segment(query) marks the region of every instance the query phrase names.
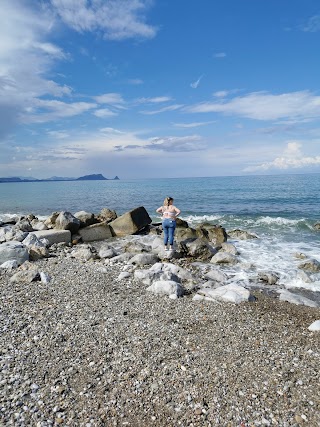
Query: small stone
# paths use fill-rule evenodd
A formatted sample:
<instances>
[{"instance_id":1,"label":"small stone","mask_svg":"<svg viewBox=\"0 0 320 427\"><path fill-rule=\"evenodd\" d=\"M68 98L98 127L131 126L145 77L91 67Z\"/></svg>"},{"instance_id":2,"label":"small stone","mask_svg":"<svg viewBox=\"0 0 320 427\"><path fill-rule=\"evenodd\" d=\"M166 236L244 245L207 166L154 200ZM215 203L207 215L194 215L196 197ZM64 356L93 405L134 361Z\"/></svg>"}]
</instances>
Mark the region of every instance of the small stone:
<instances>
[{"instance_id":1,"label":"small stone","mask_svg":"<svg viewBox=\"0 0 320 427\"><path fill-rule=\"evenodd\" d=\"M202 413L202 408L198 407L195 409L195 414L197 415L201 415Z\"/></svg>"},{"instance_id":2,"label":"small stone","mask_svg":"<svg viewBox=\"0 0 320 427\"><path fill-rule=\"evenodd\" d=\"M298 424L299 422L299 424L303 422L303 418L299 415L295 415L295 419Z\"/></svg>"}]
</instances>

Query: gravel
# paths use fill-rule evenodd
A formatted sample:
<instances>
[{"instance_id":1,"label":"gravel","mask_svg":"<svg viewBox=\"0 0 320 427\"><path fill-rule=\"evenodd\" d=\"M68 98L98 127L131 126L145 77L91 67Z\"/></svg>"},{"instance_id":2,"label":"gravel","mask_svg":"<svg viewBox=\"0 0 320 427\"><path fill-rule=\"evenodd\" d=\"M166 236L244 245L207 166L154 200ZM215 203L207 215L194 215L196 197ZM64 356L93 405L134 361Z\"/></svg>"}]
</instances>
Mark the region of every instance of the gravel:
<instances>
[{"instance_id":1,"label":"gravel","mask_svg":"<svg viewBox=\"0 0 320 427\"><path fill-rule=\"evenodd\" d=\"M192 301L192 294L176 300L146 292L146 287L131 277L118 278L125 270L124 264L106 264L102 261L81 262L60 252L56 256L34 262L38 270L50 276L51 280L26 284L8 282L13 273L0 271L1 306L0 317L0 426L156 426L201 426L251 427L256 426L315 427L320 425L319 363L320 349L320 333L308 331L308 326L320 317L320 309L294 305L274 299L255 290L256 301L239 305Z\"/></svg>"}]
</instances>

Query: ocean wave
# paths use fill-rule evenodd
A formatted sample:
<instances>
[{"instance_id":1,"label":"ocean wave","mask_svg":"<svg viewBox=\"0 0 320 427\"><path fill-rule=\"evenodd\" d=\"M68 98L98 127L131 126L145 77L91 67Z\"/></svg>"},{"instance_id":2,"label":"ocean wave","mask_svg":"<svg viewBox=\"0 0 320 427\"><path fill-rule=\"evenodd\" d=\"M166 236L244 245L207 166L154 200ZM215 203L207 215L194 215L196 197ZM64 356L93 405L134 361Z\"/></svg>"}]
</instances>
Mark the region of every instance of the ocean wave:
<instances>
[{"instance_id":1,"label":"ocean wave","mask_svg":"<svg viewBox=\"0 0 320 427\"><path fill-rule=\"evenodd\" d=\"M290 219L282 217L273 217L267 216L258 219L254 222L258 225L261 224L271 225L275 224L276 225L281 225L292 226L296 225L301 224L301 223L306 224L306 220L305 218L297 219Z\"/></svg>"},{"instance_id":2,"label":"ocean wave","mask_svg":"<svg viewBox=\"0 0 320 427\"><path fill-rule=\"evenodd\" d=\"M191 223L195 223L211 222L209 223L214 222L222 219L224 217L221 215L199 215L201 216L195 215L187 215L189 216L184 216L180 218Z\"/></svg>"}]
</instances>

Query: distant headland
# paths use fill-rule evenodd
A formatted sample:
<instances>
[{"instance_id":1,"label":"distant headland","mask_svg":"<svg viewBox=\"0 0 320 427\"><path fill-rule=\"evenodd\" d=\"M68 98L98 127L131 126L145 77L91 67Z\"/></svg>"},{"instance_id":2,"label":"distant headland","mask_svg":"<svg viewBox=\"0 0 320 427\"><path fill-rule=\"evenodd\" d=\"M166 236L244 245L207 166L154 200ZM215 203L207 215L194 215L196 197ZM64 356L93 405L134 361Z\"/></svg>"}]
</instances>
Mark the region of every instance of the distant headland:
<instances>
[{"instance_id":1,"label":"distant headland","mask_svg":"<svg viewBox=\"0 0 320 427\"><path fill-rule=\"evenodd\" d=\"M21 182L44 182L65 181L71 181L102 180L111 180L107 178L106 178L101 174L90 174L92 175L87 175L79 177L80 178L62 177L57 177L55 176L50 178L44 179L38 179L30 177L27 178L23 177L0 177L0 183ZM112 180L119 180L119 176L115 176Z\"/></svg>"}]
</instances>

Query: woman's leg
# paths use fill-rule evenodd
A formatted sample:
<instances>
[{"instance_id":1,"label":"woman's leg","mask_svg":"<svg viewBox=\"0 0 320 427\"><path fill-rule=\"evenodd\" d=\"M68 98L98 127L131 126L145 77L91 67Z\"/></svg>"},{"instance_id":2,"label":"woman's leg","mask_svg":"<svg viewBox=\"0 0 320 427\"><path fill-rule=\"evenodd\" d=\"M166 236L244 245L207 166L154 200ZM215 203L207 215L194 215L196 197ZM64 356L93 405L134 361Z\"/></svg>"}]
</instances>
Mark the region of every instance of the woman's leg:
<instances>
[{"instance_id":1,"label":"woman's leg","mask_svg":"<svg viewBox=\"0 0 320 427\"><path fill-rule=\"evenodd\" d=\"M176 226L176 222L174 221L170 221L169 230L169 242L171 249L173 248L174 236L174 234Z\"/></svg>"},{"instance_id":2,"label":"woman's leg","mask_svg":"<svg viewBox=\"0 0 320 427\"><path fill-rule=\"evenodd\" d=\"M164 236L164 245L166 246L168 242L169 235L168 230L168 225L166 219L162 224Z\"/></svg>"}]
</instances>

